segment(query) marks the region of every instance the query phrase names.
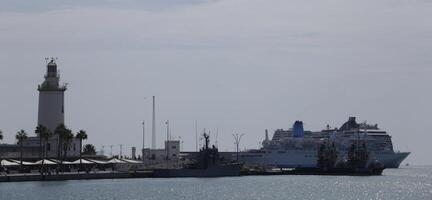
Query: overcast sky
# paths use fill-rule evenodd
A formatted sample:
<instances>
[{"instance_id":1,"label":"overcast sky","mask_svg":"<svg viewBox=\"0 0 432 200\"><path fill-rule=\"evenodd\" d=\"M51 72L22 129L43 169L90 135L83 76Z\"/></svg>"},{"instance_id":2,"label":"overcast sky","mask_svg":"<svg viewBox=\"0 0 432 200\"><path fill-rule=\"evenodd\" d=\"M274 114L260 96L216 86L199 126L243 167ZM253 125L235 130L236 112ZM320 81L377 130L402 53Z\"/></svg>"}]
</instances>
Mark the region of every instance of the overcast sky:
<instances>
[{"instance_id":1,"label":"overcast sky","mask_svg":"<svg viewBox=\"0 0 432 200\"><path fill-rule=\"evenodd\" d=\"M132 146L142 147L142 120L146 120L146 146L150 147L151 119L151 95L157 97L157 139L159 148L166 137L164 121L170 120L173 136L184 139L184 150L195 150L195 134L194 121L198 120L200 130L209 129L214 140L219 129L218 143L221 150L234 150L232 133L246 133L240 148L257 148L264 137L264 130L287 129L297 120L303 120L306 130L321 130L328 124L338 127L351 116L357 116L358 120L377 124L392 135L395 149L412 152L407 161L413 164L432 164L431 122L432 108L432 2L425 0L408 1L400 0L341 0L319 1L289 0L162 0L155 1L111 0L48 0L42 1L0 0L0 128L5 133L4 143L13 143L15 133L20 129L26 129L32 135L37 122L38 84L42 83L46 69L44 57L57 57L62 81L69 83L69 88L66 92L66 125L74 130L85 129L89 135L88 143L96 144L98 151L104 145L115 145L113 151L119 152L118 144L124 144L128 153Z\"/></svg>"}]
</instances>

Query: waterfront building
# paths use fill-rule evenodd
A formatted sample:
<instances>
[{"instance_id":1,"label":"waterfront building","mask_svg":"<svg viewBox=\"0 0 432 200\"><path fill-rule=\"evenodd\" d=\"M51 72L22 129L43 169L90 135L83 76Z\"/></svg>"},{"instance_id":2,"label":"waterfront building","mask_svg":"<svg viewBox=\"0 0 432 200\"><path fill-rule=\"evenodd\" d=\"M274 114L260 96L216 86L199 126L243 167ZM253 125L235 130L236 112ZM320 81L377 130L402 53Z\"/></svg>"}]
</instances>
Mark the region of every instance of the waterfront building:
<instances>
[{"instance_id":1,"label":"waterfront building","mask_svg":"<svg viewBox=\"0 0 432 200\"><path fill-rule=\"evenodd\" d=\"M169 141L165 141L165 148L163 149L151 149L147 148L143 150L143 159L154 160L166 160L168 157L168 160L178 160L180 156L180 141L178 140L167 140Z\"/></svg>"},{"instance_id":2,"label":"waterfront building","mask_svg":"<svg viewBox=\"0 0 432 200\"><path fill-rule=\"evenodd\" d=\"M14 144L0 144L0 158L3 159L9 158L12 159L16 159L20 158L20 155L21 149L20 145ZM39 153L40 148L35 146L24 146L23 149L23 157L26 158L39 158Z\"/></svg>"}]
</instances>

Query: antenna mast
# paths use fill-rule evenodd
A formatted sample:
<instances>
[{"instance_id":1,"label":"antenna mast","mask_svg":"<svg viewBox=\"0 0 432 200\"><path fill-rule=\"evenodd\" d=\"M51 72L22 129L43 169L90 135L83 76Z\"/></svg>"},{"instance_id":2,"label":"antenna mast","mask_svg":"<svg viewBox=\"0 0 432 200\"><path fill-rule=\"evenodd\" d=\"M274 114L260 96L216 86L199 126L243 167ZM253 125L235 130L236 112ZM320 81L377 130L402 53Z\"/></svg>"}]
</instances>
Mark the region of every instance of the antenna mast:
<instances>
[{"instance_id":1,"label":"antenna mast","mask_svg":"<svg viewBox=\"0 0 432 200\"><path fill-rule=\"evenodd\" d=\"M155 131L156 133L155 120L155 96L153 96L153 104L152 119L152 149L156 149L156 136Z\"/></svg>"},{"instance_id":2,"label":"antenna mast","mask_svg":"<svg viewBox=\"0 0 432 200\"><path fill-rule=\"evenodd\" d=\"M196 152L198 152L198 123L196 119L195 122L195 132L196 146Z\"/></svg>"},{"instance_id":3,"label":"antenna mast","mask_svg":"<svg viewBox=\"0 0 432 200\"><path fill-rule=\"evenodd\" d=\"M142 153L144 157L145 142L145 120L143 120L142 125L142 139L143 139L142 143L143 141L142 146Z\"/></svg>"},{"instance_id":4,"label":"antenna mast","mask_svg":"<svg viewBox=\"0 0 432 200\"><path fill-rule=\"evenodd\" d=\"M218 134L219 130L217 127L216 133L216 137L215 146L218 147Z\"/></svg>"}]
</instances>

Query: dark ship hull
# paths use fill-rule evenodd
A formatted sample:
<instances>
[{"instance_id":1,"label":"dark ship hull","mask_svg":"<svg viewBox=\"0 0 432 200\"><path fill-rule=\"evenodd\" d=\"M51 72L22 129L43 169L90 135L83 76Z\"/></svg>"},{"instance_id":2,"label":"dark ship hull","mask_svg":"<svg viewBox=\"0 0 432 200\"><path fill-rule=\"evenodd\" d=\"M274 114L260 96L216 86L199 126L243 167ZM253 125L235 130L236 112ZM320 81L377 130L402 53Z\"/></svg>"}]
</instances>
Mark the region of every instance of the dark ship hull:
<instances>
[{"instance_id":1,"label":"dark ship hull","mask_svg":"<svg viewBox=\"0 0 432 200\"><path fill-rule=\"evenodd\" d=\"M240 172L242 168L242 164L232 164L228 165L223 165L211 166L205 169L190 169L186 168L174 169L158 169L153 171L153 177L167 178L182 177L217 177L236 176L240 176Z\"/></svg>"},{"instance_id":2,"label":"dark ship hull","mask_svg":"<svg viewBox=\"0 0 432 200\"><path fill-rule=\"evenodd\" d=\"M361 168L354 169L346 168L341 168L339 169L337 168L329 170L324 170L317 168L306 168L304 169L295 169L289 172L290 174L297 175L336 175L357 176L368 176L381 175L384 169L384 168L371 169Z\"/></svg>"},{"instance_id":3,"label":"dark ship hull","mask_svg":"<svg viewBox=\"0 0 432 200\"><path fill-rule=\"evenodd\" d=\"M242 175L247 176L254 175L252 176L269 175L327 175L332 176L330 175L341 176L372 176L381 175L384 169L385 168L380 168L368 170L363 168L356 169L338 168L330 170L324 170L317 168L294 168L296 169L282 170L275 171L255 170L246 170L242 171Z\"/></svg>"}]
</instances>

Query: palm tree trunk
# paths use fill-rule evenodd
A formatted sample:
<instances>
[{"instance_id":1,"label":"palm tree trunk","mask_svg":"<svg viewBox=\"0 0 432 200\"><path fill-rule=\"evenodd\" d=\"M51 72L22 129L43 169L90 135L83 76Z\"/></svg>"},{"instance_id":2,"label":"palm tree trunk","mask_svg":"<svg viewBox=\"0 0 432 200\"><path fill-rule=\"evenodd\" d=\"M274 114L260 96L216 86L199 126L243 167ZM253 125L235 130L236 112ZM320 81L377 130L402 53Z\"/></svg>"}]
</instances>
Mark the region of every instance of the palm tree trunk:
<instances>
[{"instance_id":1,"label":"palm tree trunk","mask_svg":"<svg viewBox=\"0 0 432 200\"><path fill-rule=\"evenodd\" d=\"M39 155L40 159L42 159L42 155L43 154L42 150L43 152L42 147L42 138L39 132L39 138L40 146L39 144L40 150Z\"/></svg>"},{"instance_id":2,"label":"palm tree trunk","mask_svg":"<svg viewBox=\"0 0 432 200\"><path fill-rule=\"evenodd\" d=\"M47 155L47 143L48 143L47 139L44 139L43 149L43 153L42 158L43 158L42 162L42 166L43 172L45 171L44 166L44 160L46 159Z\"/></svg>"},{"instance_id":3,"label":"palm tree trunk","mask_svg":"<svg viewBox=\"0 0 432 200\"><path fill-rule=\"evenodd\" d=\"M57 155L58 153L57 158L59 161L61 158L61 150L62 152L61 147L61 142L60 135L58 135L58 150Z\"/></svg>"},{"instance_id":4,"label":"palm tree trunk","mask_svg":"<svg viewBox=\"0 0 432 200\"><path fill-rule=\"evenodd\" d=\"M42 142L42 137L40 132L39 134L39 140L40 144L39 147L40 145L39 152L40 150L39 155L39 156L42 161L40 167L40 171L42 172L43 165L43 161L42 159L43 155Z\"/></svg>"},{"instance_id":5,"label":"palm tree trunk","mask_svg":"<svg viewBox=\"0 0 432 200\"><path fill-rule=\"evenodd\" d=\"M49 140L45 139L44 144L43 157L44 159L48 157L47 152L47 147L48 141Z\"/></svg>"},{"instance_id":6,"label":"palm tree trunk","mask_svg":"<svg viewBox=\"0 0 432 200\"><path fill-rule=\"evenodd\" d=\"M82 169L82 139L80 139L80 150L79 154L80 164L80 169Z\"/></svg>"},{"instance_id":7,"label":"palm tree trunk","mask_svg":"<svg viewBox=\"0 0 432 200\"><path fill-rule=\"evenodd\" d=\"M22 171L22 167L23 161L22 162L23 156L23 141L21 141L20 144L20 168Z\"/></svg>"},{"instance_id":8,"label":"palm tree trunk","mask_svg":"<svg viewBox=\"0 0 432 200\"><path fill-rule=\"evenodd\" d=\"M43 154L43 158L42 165L44 165L44 160L48 157L47 154L47 149L48 139L45 138L44 141ZM44 169L43 169L44 171L46 170Z\"/></svg>"},{"instance_id":9,"label":"palm tree trunk","mask_svg":"<svg viewBox=\"0 0 432 200\"><path fill-rule=\"evenodd\" d=\"M64 161L66 159L67 153L67 145L64 145L63 159Z\"/></svg>"},{"instance_id":10,"label":"palm tree trunk","mask_svg":"<svg viewBox=\"0 0 432 200\"><path fill-rule=\"evenodd\" d=\"M68 147L65 143L64 145L63 148L64 146L64 151L63 156L64 156L61 162L62 164L62 169L63 167L63 160L66 160L67 154L67 149Z\"/></svg>"},{"instance_id":11,"label":"palm tree trunk","mask_svg":"<svg viewBox=\"0 0 432 200\"><path fill-rule=\"evenodd\" d=\"M42 157L41 161L42 159L41 166L41 173L44 174L44 167L45 153L45 143L42 148Z\"/></svg>"}]
</instances>

